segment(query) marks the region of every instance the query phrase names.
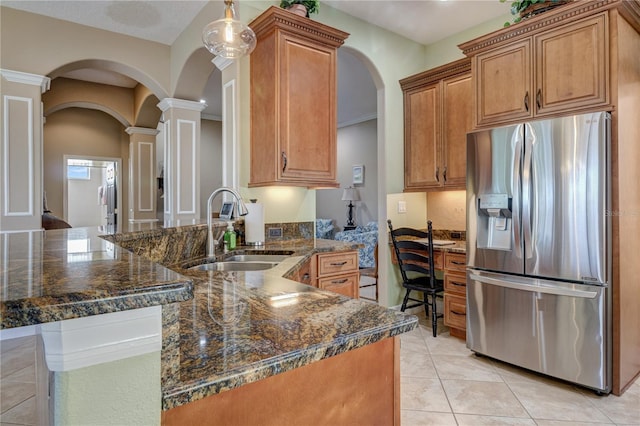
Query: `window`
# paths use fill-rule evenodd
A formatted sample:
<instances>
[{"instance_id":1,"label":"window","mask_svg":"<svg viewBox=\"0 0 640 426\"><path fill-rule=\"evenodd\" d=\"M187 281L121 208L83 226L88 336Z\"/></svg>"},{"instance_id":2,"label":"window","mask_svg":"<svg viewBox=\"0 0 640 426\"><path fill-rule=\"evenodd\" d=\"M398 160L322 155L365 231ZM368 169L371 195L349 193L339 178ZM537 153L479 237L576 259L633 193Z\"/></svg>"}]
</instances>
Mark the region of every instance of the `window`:
<instances>
[{"instance_id":1,"label":"window","mask_svg":"<svg viewBox=\"0 0 640 426\"><path fill-rule=\"evenodd\" d=\"M71 180L71 179L78 180L90 180L90 167L86 166L72 165L67 165L67 178Z\"/></svg>"}]
</instances>

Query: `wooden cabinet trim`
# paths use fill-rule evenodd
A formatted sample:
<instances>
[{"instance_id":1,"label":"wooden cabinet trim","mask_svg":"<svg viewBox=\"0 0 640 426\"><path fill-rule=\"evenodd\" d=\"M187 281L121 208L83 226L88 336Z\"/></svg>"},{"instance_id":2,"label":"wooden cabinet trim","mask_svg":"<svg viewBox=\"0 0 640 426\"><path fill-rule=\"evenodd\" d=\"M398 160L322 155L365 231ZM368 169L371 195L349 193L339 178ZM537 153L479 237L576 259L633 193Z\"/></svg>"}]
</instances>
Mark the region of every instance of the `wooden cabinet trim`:
<instances>
[{"instance_id":1,"label":"wooden cabinet trim","mask_svg":"<svg viewBox=\"0 0 640 426\"><path fill-rule=\"evenodd\" d=\"M616 8L622 13L630 17L632 22L640 13L639 6L631 1L617 0L591 0L587 1L574 1L558 7L551 11L531 17L518 23L457 45L466 57L470 57L491 49L515 39L520 39L534 33L555 28L611 8Z\"/></svg>"}]
</instances>

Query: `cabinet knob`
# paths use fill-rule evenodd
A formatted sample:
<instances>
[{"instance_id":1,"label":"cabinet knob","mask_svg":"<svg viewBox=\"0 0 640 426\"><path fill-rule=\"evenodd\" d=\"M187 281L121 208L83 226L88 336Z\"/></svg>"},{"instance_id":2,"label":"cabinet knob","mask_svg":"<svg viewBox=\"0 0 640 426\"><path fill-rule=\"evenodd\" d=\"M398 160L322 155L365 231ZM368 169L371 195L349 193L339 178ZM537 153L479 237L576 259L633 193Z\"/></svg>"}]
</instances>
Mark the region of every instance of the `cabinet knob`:
<instances>
[{"instance_id":1,"label":"cabinet knob","mask_svg":"<svg viewBox=\"0 0 640 426\"><path fill-rule=\"evenodd\" d=\"M283 162L282 172L284 173L286 169L287 165L287 157L285 152L284 151L281 153Z\"/></svg>"},{"instance_id":2,"label":"cabinet knob","mask_svg":"<svg viewBox=\"0 0 640 426\"><path fill-rule=\"evenodd\" d=\"M537 90L536 99L536 104L538 109L542 108L541 107L542 102L542 98L541 89L539 89Z\"/></svg>"},{"instance_id":3,"label":"cabinet knob","mask_svg":"<svg viewBox=\"0 0 640 426\"><path fill-rule=\"evenodd\" d=\"M524 102L525 108L528 113L529 110L529 95L528 91L527 91L524 98Z\"/></svg>"},{"instance_id":4,"label":"cabinet knob","mask_svg":"<svg viewBox=\"0 0 640 426\"><path fill-rule=\"evenodd\" d=\"M447 178L447 167L445 166L443 170L443 179L446 184Z\"/></svg>"},{"instance_id":5,"label":"cabinet knob","mask_svg":"<svg viewBox=\"0 0 640 426\"><path fill-rule=\"evenodd\" d=\"M436 167L435 176L436 181L439 182L439 167Z\"/></svg>"}]
</instances>

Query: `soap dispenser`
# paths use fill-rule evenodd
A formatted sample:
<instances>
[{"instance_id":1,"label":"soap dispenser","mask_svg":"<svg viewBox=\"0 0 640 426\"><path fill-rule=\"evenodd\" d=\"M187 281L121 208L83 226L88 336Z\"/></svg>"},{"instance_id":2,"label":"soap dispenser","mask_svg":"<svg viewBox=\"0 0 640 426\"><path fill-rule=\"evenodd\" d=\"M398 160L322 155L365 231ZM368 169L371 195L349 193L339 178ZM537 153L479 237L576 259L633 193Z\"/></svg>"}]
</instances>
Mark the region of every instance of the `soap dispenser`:
<instances>
[{"instance_id":1,"label":"soap dispenser","mask_svg":"<svg viewBox=\"0 0 640 426\"><path fill-rule=\"evenodd\" d=\"M223 236L224 241L225 251L230 250L234 250L236 247L236 234L233 227L233 223L232 222L228 222L226 232L225 230L224 237Z\"/></svg>"}]
</instances>

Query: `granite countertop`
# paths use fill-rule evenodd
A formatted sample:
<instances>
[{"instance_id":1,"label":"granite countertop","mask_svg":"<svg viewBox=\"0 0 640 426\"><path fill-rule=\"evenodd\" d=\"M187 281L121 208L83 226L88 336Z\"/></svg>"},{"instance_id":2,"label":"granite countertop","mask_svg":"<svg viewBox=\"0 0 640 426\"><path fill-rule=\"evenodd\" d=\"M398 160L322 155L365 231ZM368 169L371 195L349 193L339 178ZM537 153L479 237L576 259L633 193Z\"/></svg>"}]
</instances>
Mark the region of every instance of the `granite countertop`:
<instances>
[{"instance_id":1,"label":"granite countertop","mask_svg":"<svg viewBox=\"0 0 640 426\"><path fill-rule=\"evenodd\" d=\"M207 225L198 224L176 228L142 230L132 234L114 234L100 237L97 230L85 228L0 234L0 277L5 284L0 289L0 329L24 326L158 305L162 305L163 330L161 360L162 406L165 410L252 382L409 331L417 326L416 317L298 283L290 279L316 252L354 250L358 244L328 240L300 239L269 243L262 249L250 248L252 252L287 252L291 256L273 269L257 272L219 272L182 269L186 258L193 262L196 253L203 253Z\"/></svg>"},{"instance_id":2,"label":"granite countertop","mask_svg":"<svg viewBox=\"0 0 640 426\"><path fill-rule=\"evenodd\" d=\"M183 272L193 279L195 296L193 300L165 307L165 328L179 330L180 340L165 341L162 360L163 370L163 409L168 409L228 390L390 337L409 331L417 326L417 317L298 283L282 277L296 270L316 252L355 250L359 245L328 240L301 240L268 244L262 249L266 254L286 250L295 252L290 257L271 270L256 272L219 272L190 270ZM170 308L177 305L178 309L170 312Z\"/></svg>"},{"instance_id":3,"label":"granite countertop","mask_svg":"<svg viewBox=\"0 0 640 426\"><path fill-rule=\"evenodd\" d=\"M0 290L0 329L5 329L165 304L191 299L193 295L192 284L189 279L156 263L133 254L98 237L98 231L91 228L73 228L57 230L10 233L0 233L0 280L4 283Z\"/></svg>"}]
</instances>

